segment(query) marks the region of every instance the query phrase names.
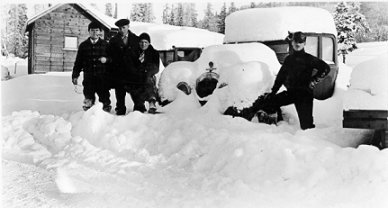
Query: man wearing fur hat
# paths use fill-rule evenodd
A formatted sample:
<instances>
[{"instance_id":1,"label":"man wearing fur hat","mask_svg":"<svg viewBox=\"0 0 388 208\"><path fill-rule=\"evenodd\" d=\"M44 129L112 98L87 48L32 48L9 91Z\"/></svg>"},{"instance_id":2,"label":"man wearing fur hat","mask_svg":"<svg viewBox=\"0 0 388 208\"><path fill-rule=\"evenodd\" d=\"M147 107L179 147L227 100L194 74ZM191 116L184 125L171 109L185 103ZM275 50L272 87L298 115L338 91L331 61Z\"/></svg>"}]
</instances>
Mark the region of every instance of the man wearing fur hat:
<instances>
[{"instance_id":1,"label":"man wearing fur hat","mask_svg":"<svg viewBox=\"0 0 388 208\"><path fill-rule=\"evenodd\" d=\"M130 21L127 19L120 19L115 24L119 29L119 33L110 40L108 48L108 55L110 56L111 60L112 85L115 89L116 101L116 115L125 115L126 111L125 101L126 91L130 94L134 104L134 111L146 112L144 104L145 101L143 97L144 91L144 73L140 72L136 64L138 61L139 41L139 37L137 36L129 30L129 25Z\"/></svg>"},{"instance_id":2,"label":"man wearing fur hat","mask_svg":"<svg viewBox=\"0 0 388 208\"><path fill-rule=\"evenodd\" d=\"M142 33L139 37L140 41L139 43L140 49L138 53L138 66L140 71L144 72L146 76L145 85L145 98L149 103L149 108L148 113L155 113L156 111L157 88L156 87L156 79L155 75L159 72L159 65L160 61L159 54L152 46L150 36L146 33Z\"/></svg>"},{"instance_id":3,"label":"man wearing fur hat","mask_svg":"<svg viewBox=\"0 0 388 208\"><path fill-rule=\"evenodd\" d=\"M76 58L73 69L72 76L72 83L77 86L78 82L78 77L80 76L80 72L83 71L84 78L82 83L84 87L83 90L84 98L85 96L83 109L86 111L95 104L95 94L97 93L99 100L103 105L103 110L109 112L111 109L111 105L109 89L109 84L107 81L107 51L106 51L108 43L104 40L98 37L102 30L102 26L97 22L91 22L88 26L89 36L91 36L80 44L78 49Z\"/></svg>"}]
</instances>

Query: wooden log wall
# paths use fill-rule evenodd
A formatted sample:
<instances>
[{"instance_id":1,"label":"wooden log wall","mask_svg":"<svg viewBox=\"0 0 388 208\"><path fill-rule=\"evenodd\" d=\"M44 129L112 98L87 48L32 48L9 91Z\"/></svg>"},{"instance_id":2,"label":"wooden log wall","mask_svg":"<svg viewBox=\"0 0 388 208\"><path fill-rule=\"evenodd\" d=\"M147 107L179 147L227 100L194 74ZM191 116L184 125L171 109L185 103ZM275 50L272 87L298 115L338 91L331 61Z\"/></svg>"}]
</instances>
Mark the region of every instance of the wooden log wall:
<instances>
[{"instance_id":1,"label":"wooden log wall","mask_svg":"<svg viewBox=\"0 0 388 208\"><path fill-rule=\"evenodd\" d=\"M81 9L77 6L72 4L66 4L62 6L36 20L33 33L33 65L32 69L34 73L54 71L72 71L77 51L78 50L73 50L65 49L65 37L77 37L77 46L89 37L87 29L91 20L87 18L88 15Z\"/></svg>"}]
</instances>

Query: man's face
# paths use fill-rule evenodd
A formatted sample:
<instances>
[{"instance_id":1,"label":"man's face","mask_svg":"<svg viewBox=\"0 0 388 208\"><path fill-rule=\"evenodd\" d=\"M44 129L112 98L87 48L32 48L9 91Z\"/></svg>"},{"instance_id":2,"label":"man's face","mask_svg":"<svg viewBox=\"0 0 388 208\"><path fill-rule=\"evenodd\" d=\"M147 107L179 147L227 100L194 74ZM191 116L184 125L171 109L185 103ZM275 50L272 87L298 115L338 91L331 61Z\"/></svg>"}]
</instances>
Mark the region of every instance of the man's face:
<instances>
[{"instance_id":1,"label":"man's face","mask_svg":"<svg viewBox=\"0 0 388 208\"><path fill-rule=\"evenodd\" d=\"M98 28L91 28L89 31L89 35L91 39L95 40L98 39L99 35L100 37L101 30Z\"/></svg>"},{"instance_id":2,"label":"man's face","mask_svg":"<svg viewBox=\"0 0 388 208\"><path fill-rule=\"evenodd\" d=\"M145 50L149 47L150 43L147 41L149 40L141 39L139 43L140 48L143 50Z\"/></svg>"},{"instance_id":3,"label":"man's face","mask_svg":"<svg viewBox=\"0 0 388 208\"><path fill-rule=\"evenodd\" d=\"M305 42L299 43L293 40L292 42L292 46L294 51L302 51L300 50L304 49L306 43Z\"/></svg>"},{"instance_id":4,"label":"man's face","mask_svg":"<svg viewBox=\"0 0 388 208\"><path fill-rule=\"evenodd\" d=\"M119 28L119 33L124 36L127 35L129 27L129 25L125 25L120 27Z\"/></svg>"}]
</instances>

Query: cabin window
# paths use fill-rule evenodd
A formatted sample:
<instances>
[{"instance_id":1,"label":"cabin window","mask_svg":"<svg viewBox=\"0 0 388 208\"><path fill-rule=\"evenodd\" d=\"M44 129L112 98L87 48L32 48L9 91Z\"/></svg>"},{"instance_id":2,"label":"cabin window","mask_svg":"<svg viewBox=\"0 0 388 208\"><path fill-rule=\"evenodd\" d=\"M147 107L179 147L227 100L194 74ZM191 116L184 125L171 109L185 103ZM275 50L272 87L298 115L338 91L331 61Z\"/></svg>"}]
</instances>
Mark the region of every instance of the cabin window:
<instances>
[{"instance_id":1,"label":"cabin window","mask_svg":"<svg viewBox=\"0 0 388 208\"><path fill-rule=\"evenodd\" d=\"M322 37L322 59L326 62L332 64L334 64L334 40L332 38L328 37Z\"/></svg>"},{"instance_id":2,"label":"cabin window","mask_svg":"<svg viewBox=\"0 0 388 208\"><path fill-rule=\"evenodd\" d=\"M64 49L71 50L77 50L78 42L78 38L76 37L65 36L65 42Z\"/></svg>"},{"instance_id":3,"label":"cabin window","mask_svg":"<svg viewBox=\"0 0 388 208\"><path fill-rule=\"evenodd\" d=\"M318 37L316 36L308 36L306 41L305 52L306 52L314 56L318 57Z\"/></svg>"}]
</instances>

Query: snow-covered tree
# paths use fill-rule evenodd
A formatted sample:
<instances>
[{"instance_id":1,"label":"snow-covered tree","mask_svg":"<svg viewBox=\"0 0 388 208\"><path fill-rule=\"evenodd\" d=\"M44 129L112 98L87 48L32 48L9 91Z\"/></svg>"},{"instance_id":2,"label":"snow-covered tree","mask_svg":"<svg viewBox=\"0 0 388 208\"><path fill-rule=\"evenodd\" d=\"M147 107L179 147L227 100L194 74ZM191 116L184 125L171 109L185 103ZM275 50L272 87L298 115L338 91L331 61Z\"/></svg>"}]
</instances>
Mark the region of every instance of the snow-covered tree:
<instances>
[{"instance_id":1,"label":"snow-covered tree","mask_svg":"<svg viewBox=\"0 0 388 208\"><path fill-rule=\"evenodd\" d=\"M152 4L150 3L137 3L132 5L131 13L130 17L132 21L145 22L152 22L155 20L155 16L153 15Z\"/></svg>"},{"instance_id":2,"label":"snow-covered tree","mask_svg":"<svg viewBox=\"0 0 388 208\"><path fill-rule=\"evenodd\" d=\"M105 15L112 17L113 16L112 9L112 3L106 3L105 6Z\"/></svg>"},{"instance_id":3,"label":"snow-covered tree","mask_svg":"<svg viewBox=\"0 0 388 208\"><path fill-rule=\"evenodd\" d=\"M334 14L334 20L336 25L338 40L338 52L343 55L343 62L345 62L345 55L350 52L357 48L355 37L355 33L362 31L369 31L369 27L364 16L360 12L360 4L356 2L351 2L353 3L348 4L344 2L340 2L336 6Z\"/></svg>"},{"instance_id":4,"label":"snow-covered tree","mask_svg":"<svg viewBox=\"0 0 388 208\"><path fill-rule=\"evenodd\" d=\"M231 2L230 6L229 6L227 15L229 15L234 12L239 10L237 8L234 3L235 2Z\"/></svg>"},{"instance_id":5,"label":"snow-covered tree","mask_svg":"<svg viewBox=\"0 0 388 208\"><path fill-rule=\"evenodd\" d=\"M184 13L183 5L182 3L178 3L177 11L176 12L176 16L175 25L179 26L183 26L185 25L183 21L183 17Z\"/></svg>"},{"instance_id":6,"label":"snow-covered tree","mask_svg":"<svg viewBox=\"0 0 388 208\"><path fill-rule=\"evenodd\" d=\"M162 20L163 24L169 24L170 22L171 9L169 5L170 4L165 4L163 9Z\"/></svg>"},{"instance_id":7,"label":"snow-covered tree","mask_svg":"<svg viewBox=\"0 0 388 208\"><path fill-rule=\"evenodd\" d=\"M4 37L1 38L6 42L1 48L5 47L6 52L15 54L15 56L23 58L27 57L28 43L28 39L25 34L25 30L27 21L27 9L26 4L12 4L9 9L8 14L6 25L6 32Z\"/></svg>"},{"instance_id":8,"label":"snow-covered tree","mask_svg":"<svg viewBox=\"0 0 388 208\"><path fill-rule=\"evenodd\" d=\"M217 25L219 34L220 33L225 34L225 20L227 15L226 4L225 2L221 8L221 11L219 15L218 16Z\"/></svg>"},{"instance_id":9,"label":"snow-covered tree","mask_svg":"<svg viewBox=\"0 0 388 208\"><path fill-rule=\"evenodd\" d=\"M211 3L207 3L207 8L206 8L204 17L201 23L201 28L216 32L218 31L217 24L217 17L213 12L212 5Z\"/></svg>"},{"instance_id":10,"label":"snow-covered tree","mask_svg":"<svg viewBox=\"0 0 388 208\"><path fill-rule=\"evenodd\" d=\"M183 17L183 21L185 26L189 26L196 27L198 23L197 20L197 16L198 16L197 12L195 8L195 4L193 3L184 3L183 6L184 12Z\"/></svg>"}]
</instances>

